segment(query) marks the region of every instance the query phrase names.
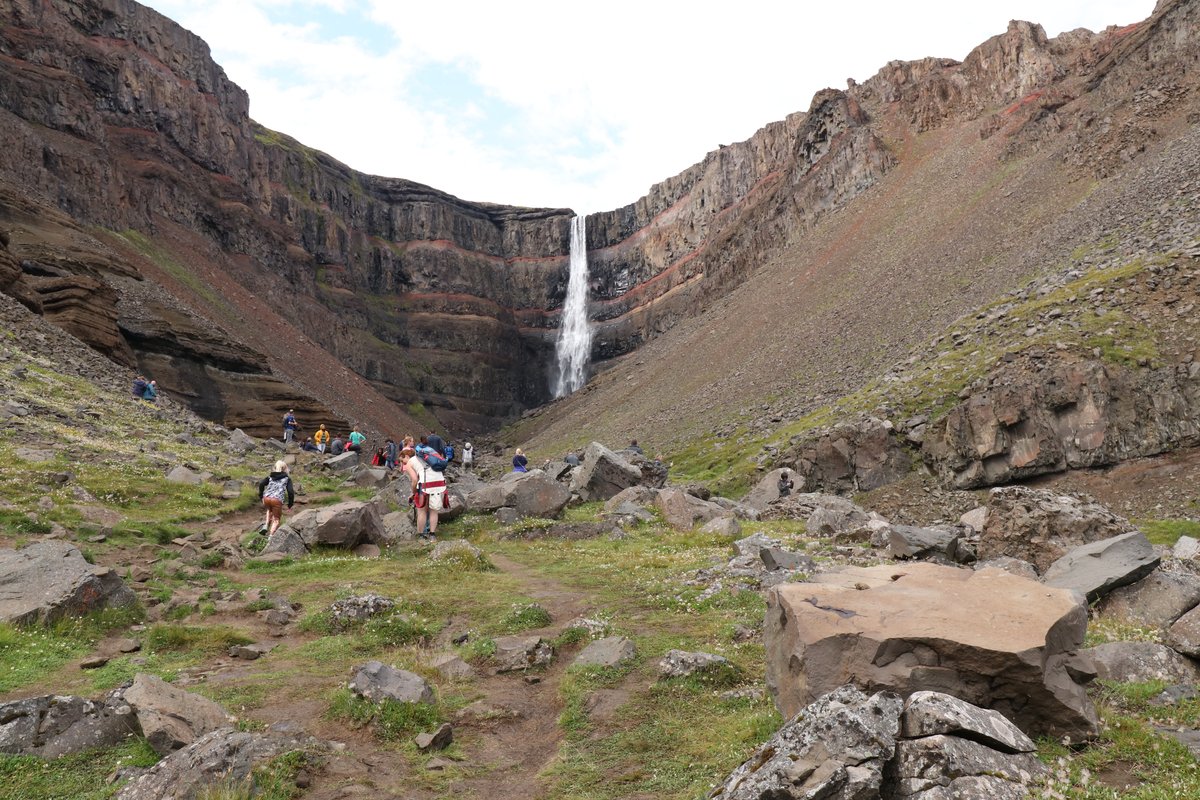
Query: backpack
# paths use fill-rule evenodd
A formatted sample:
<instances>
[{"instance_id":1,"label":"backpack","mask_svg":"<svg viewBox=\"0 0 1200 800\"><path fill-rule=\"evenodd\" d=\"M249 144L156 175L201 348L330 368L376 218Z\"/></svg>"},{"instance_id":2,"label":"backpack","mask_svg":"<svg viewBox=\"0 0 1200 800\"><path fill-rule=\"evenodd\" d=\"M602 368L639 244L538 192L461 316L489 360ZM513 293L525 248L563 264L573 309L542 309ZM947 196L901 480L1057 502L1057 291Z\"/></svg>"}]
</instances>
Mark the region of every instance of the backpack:
<instances>
[{"instance_id":1,"label":"backpack","mask_svg":"<svg viewBox=\"0 0 1200 800\"><path fill-rule=\"evenodd\" d=\"M445 445L443 454L447 462L453 461L454 456L454 448L450 443L446 443Z\"/></svg>"},{"instance_id":2,"label":"backpack","mask_svg":"<svg viewBox=\"0 0 1200 800\"><path fill-rule=\"evenodd\" d=\"M286 489L288 478L289 477L285 476L280 478L270 478L264 490L263 495L263 499L274 499L284 503L287 494Z\"/></svg>"},{"instance_id":3,"label":"backpack","mask_svg":"<svg viewBox=\"0 0 1200 800\"><path fill-rule=\"evenodd\" d=\"M426 464L431 469L439 473L444 471L448 464L448 460L431 447L418 445L416 449L417 454Z\"/></svg>"}]
</instances>

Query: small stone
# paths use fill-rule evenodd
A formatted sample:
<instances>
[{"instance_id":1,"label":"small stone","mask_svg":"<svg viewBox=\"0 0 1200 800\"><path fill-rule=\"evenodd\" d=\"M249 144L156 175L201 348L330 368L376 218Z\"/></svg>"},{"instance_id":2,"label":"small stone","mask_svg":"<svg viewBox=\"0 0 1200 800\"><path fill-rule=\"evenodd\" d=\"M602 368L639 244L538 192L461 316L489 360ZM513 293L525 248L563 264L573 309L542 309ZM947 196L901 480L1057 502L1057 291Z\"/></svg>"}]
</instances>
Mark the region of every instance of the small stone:
<instances>
[{"instance_id":1,"label":"small stone","mask_svg":"<svg viewBox=\"0 0 1200 800\"><path fill-rule=\"evenodd\" d=\"M129 638L120 640L116 644L117 650L122 653L131 653L139 651L141 648L141 643L135 640Z\"/></svg>"},{"instance_id":2,"label":"small stone","mask_svg":"<svg viewBox=\"0 0 1200 800\"><path fill-rule=\"evenodd\" d=\"M101 656L97 655L86 658L80 663L80 668L85 670L92 669L96 669L104 666L108 663L109 658L105 656Z\"/></svg>"},{"instance_id":3,"label":"small stone","mask_svg":"<svg viewBox=\"0 0 1200 800\"><path fill-rule=\"evenodd\" d=\"M421 733L415 737L415 742L418 748L421 752L426 753L435 750L442 750L449 746L453 739L453 730L451 725L447 723L443 723L434 733Z\"/></svg>"}]
</instances>

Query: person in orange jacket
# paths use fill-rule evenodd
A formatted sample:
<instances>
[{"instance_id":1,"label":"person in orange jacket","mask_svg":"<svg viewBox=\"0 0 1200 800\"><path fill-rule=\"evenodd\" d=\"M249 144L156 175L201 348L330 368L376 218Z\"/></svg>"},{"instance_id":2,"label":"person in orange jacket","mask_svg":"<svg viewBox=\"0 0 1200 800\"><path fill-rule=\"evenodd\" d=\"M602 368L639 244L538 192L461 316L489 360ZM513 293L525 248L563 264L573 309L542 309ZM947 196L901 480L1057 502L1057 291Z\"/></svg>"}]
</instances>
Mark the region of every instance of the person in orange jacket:
<instances>
[{"instance_id":1,"label":"person in orange jacket","mask_svg":"<svg viewBox=\"0 0 1200 800\"><path fill-rule=\"evenodd\" d=\"M321 424L318 431L315 433L313 438L319 452L324 453L326 450L331 439L331 434L326 428L326 424Z\"/></svg>"}]
</instances>

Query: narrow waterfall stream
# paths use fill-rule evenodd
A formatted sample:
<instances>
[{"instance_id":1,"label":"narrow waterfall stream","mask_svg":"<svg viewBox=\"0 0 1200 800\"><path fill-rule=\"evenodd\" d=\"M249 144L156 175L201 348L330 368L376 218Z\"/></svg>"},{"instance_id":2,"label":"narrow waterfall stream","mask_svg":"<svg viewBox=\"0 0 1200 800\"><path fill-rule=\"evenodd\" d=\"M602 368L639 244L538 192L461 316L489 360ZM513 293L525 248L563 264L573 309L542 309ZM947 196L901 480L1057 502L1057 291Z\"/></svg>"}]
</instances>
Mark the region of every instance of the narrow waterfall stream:
<instances>
[{"instance_id":1,"label":"narrow waterfall stream","mask_svg":"<svg viewBox=\"0 0 1200 800\"><path fill-rule=\"evenodd\" d=\"M586 219L583 215L574 217L571 224L569 274L568 284L556 346L556 369L551 389L555 398L563 397L581 388L585 384L590 356L592 334L587 317L588 271L586 240Z\"/></svg>"}]
</instances>

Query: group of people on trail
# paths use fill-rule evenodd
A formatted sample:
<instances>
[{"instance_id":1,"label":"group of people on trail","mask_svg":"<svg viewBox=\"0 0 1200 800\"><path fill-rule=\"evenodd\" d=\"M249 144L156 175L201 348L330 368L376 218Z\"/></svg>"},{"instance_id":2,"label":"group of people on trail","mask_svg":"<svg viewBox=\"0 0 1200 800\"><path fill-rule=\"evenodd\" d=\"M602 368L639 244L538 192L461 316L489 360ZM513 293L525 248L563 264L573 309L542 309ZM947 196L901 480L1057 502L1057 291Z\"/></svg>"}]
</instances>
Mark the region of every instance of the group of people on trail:
<instances>
[{"instance_id":1,"label":"group of people on trail","mask_svg":"<svg viewBox=\"0 0 1200 800\"><path fill-rule=\"evenodd\" d=\"M157 384L155 380L147 380L144 376L139 374L133 382L131 390L131 396L136 399L144 400L152 403L157 402L158 396Z\"/></svg>"},{"instance_id":2,"label":"group of people on trail","mask_svg":"<svg viewBox=\"0 0 1200 800\"><path fill-rule=\"evenodd\" d=\"M440 513L450 507L444 470L455 454L453 447L433 430L418 440L409 435L398 444L391 436L373 453L371 464L391 470L399 468L411 483L410 505L415 509L417 534L423 540L435 541ZM279 460L270 474L259 483L259 496L265 512L264 527L269 536L280 526L284 502L290 510L294 503L294 493L286 461ZM340 455L345 452L361 452L368 438L355 426L346 437L332 434L323 423L312 437L307 438L300 446L304 450ZM302 429L290 408L283 420L285 442L295 441L296 431ZM469 441L460 453L463 467L469 468L474 463L474 447Z\"/></svg>"}]
</instances>

